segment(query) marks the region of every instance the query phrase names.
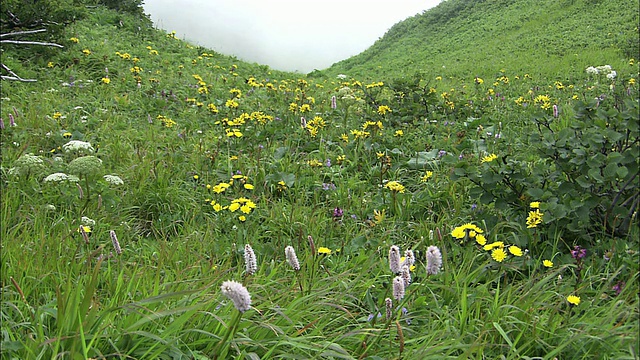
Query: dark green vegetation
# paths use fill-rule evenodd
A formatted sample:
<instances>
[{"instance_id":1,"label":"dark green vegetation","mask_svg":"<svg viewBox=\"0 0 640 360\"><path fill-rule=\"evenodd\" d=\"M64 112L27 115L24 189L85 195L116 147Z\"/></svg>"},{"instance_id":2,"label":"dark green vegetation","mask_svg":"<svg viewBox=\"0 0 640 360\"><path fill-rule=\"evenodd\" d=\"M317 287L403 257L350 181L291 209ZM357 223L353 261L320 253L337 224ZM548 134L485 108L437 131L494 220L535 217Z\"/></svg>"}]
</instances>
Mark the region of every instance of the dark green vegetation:
<instances>
[{"instance_id":1,"label":"dark green vegetation","mask_svg":"<svg viewBox=\"0 0 640 360\"><path fill-rule=\"evenodd\" d=\"M367 52L309 76L278 72L190 45L156 30L139 15L69 2L45 3L72 5L82 17L40 39L64 44L64 49L3 44L2 62L24 78L39 79L34 83L2 81L1 239L2 335L0 346L2 359L179 359L250 358L434 359L453 358L633 359L638 357L638 141L638 55L630 39L637 35L637 1L547 3L447 1L425 14L400 23ZM388 254L394 244L417 255L411 283L400 300L395 298ZM221 292L222 282L232 279L243 283L251 295L253 307L242 314ZM442 251L442 267L436 275L425 254L433 244ZM297 272L285 261L285 246L294 246L301 266ZM257 269L245 268L246 244L257 254ZM576 31L581 18L602 35ZM384 299L393 299L388 316ZM479 31L480 25L503 37Z\"/></svg>"}]
</instances>

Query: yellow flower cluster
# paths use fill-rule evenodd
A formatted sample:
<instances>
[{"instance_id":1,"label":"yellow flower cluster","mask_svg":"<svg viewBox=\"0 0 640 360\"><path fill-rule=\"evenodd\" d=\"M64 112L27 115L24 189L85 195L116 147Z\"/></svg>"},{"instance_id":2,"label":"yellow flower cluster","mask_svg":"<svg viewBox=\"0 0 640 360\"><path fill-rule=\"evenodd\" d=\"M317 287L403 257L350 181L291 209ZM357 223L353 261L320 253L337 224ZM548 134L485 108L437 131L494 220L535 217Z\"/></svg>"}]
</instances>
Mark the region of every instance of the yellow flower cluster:
<instances>
[{"instance_id":1,"label":"yellow flower cluster","mask_svg":"<svg viewBox=\"0 0 640 360\"><path fill-rule=\"evenodd\" d=\"M498 158L497 155L492 153L486 156L481 159L481 163L490 162L491 162L497 159Z\"/></svg>"},{"instance_id":2,"label":"yellow flower cluster","mask_svg":"<svg viewBox=\"0 0 640 360\"><path fill-rule=\"evenodd\" d=\"M405 187L400 183L396 181L389 181L383 186L386 188L394 192L403 193L405 192Z\"/></svg>"},{"instance_id":3,"label":"yellow flower cluster","mask_svg":"<svg viewBox=\"0 0 640 360\"><path fill-rule=\"evenodd\" d=\"M162 125L168 128L170 128L177 124L176 123L176 122L171 119L167 117L162 115L158 115L157 118L157 119L161 121Z\"/></svg>"}]
</instances>

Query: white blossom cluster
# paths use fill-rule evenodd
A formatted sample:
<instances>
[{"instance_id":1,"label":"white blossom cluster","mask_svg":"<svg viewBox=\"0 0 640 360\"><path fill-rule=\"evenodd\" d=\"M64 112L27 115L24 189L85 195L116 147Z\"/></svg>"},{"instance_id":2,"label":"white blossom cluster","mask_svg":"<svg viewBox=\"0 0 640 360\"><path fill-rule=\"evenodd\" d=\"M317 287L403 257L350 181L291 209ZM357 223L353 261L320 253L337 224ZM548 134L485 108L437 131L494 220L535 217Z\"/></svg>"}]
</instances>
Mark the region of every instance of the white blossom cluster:
<instances>
[{"instance_id":1,"label":"white blossom cluster","mask_svg":"<svg viewBox=\"0 0 640 360\"><path fill-rule=\"evenodd\" d=\"M86 142L78 140L72 140L62 146L65 152L74 152L85 151L91 153L93 153L95 150L89 142Z\"/></svg>"},{"instance_id":2,"label":"white blossom cluster","mask_svg":"<svg viewBox=\"0 0 640 360\"><path fill-rule=\"evenodd\" d=\"M112 185L118 186L124 184L124 182L119 176L113 175L104 175L103 177L106 182Z\"/></svg>"},{"instance_id":3,"label":"white blossom cluster","mask_svg":"<svg viewBox=\"0 0 640 360\"><path fill-rule=\"evenodd\" d=\"M591 66L587 67L585 71L590 75L606 75L607 79L612 80L616 79L617 73L617 72L613 70L611 66L609 65L603 65L595 67Z\"/></svg>"},{"instance_id":4,"label":"white blossom cluster","mask_svg":"<svg viewBox=\"0 0 640 360\"><path fill-rule=\"evenodd\" d=\"M56 172L58 173L54 173L47 176L42 180L45 182L61 182L66 181L73 182L77 182L80 180L77 176L65 174L66 173Z\"/></svg>"}]
</instances>

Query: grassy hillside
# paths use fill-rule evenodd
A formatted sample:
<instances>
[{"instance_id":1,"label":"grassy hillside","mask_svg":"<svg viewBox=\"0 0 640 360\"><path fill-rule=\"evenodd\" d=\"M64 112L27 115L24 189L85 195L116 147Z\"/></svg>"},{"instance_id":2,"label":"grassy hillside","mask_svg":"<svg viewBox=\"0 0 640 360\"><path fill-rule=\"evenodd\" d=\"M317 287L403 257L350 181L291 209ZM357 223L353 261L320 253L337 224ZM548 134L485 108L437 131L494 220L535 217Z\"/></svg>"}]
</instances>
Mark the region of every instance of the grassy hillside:
<instances>
[{"instance_id":1,"label":"grassy hillside","mask_svg":"<svg viewBox=\"0 0 640 360\"><path fill-rule=\"evenodd\" d=\"M372 46L361 54L337 63L326 71L330 74L346 73L353 76L382 77L412 75L416 71L461 77L471 75L483 77L492 77L501 69L566 80L568 71L581 70L594 63L614 63L621 59L638 58L638 44L639 2L635 0L598 1L594 0L502 0L498 1L470 0L445 0L436 7L397 24Z\"/></svg>"},{"instance_id":2,"label":"grassy hillside","mask_svg":"<svg viewBox=\"0 0 640 360\"><path fill-rule=\"evenodd\" d=\"M39 79L32 83L2 81L0 91L0 213L1 359L227 359L328 358L347 359L634 359L638 353L639 281L638 175L640 134L637 58L609 57L612 53L574 65L546 61L496 69L494 60L469 62L446 73L422 71L421 77L371 71L358 76L303 76L275 71L190 45L133 16L91 6L85 19L68 24L56 40L66 48L27 48L3 43L2 62L24 78ZM420 69L405 67L402 71L413 74ZM474 52L460 45L459 54Z\"/></svg>"}]
</instances>

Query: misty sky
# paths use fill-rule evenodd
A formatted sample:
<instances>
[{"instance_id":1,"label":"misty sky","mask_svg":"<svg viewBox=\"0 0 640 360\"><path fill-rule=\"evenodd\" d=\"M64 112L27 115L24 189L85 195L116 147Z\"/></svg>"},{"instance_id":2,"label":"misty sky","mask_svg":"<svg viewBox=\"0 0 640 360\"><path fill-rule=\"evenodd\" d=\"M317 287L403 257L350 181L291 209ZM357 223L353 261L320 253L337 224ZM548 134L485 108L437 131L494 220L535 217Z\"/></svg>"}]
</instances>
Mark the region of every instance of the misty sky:
<instances>
[{"instance_id":1,"label":"misty sky","mask_svg":"<svg viewBox=\"0 0 640 360\"><path fill-rule=\"evenodd\" d=\"M234 55L243 60L268 65L274 69L306 73L316 69L324 69L334 63L364 51L386 32L393 24L437 5L441 0L239 0L144 0L144 8L158 28L168 31L175 30L178 37L226 55Z\"/></svg>"}]
</instances>

